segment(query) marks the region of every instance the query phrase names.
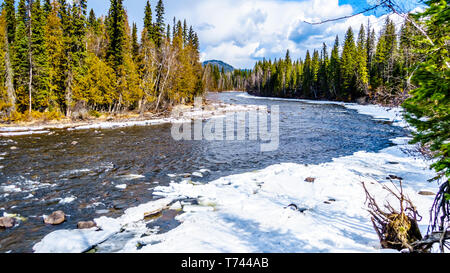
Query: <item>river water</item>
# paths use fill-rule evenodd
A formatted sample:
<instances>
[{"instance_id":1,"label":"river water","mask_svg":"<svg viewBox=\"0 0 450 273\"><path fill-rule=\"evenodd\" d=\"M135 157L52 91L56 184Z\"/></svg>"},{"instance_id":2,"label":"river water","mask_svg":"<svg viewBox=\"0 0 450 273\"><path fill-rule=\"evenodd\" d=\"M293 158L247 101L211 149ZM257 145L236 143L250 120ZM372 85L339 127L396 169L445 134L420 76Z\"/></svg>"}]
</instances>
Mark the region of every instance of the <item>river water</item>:
<instances>
[{"instance_id":1,"label":"river water","mask_svg":"<svg viewBox=\"0 0 450 273\"><path fill-rule=\"evenodd\" d=\"M358 151L375 152L393 145L390 139L407 135L406 131L387 122L374 120L369 116L363 115L339 105L329 104L310 104L305 102L279 101L241 97L242 92L210 93L207 98L228 103L275 106L280 106L280 148L272 152L260 152L260 143L253 141L175 141L171 136L171 124L166 124L151 126L114 129L69 131L65 130L53 130L51 134L14 137L0 137L0 216L4 213L17 214L25 218L14 229L0 230L0 252L32 252L32 246L52 231L63 229L75 229L78 221L88 221L102 216L117 217L123 214L124 209L154 200L152 188L167 185L172 181L180 181L190 174L204 170L203 177L192 177L193 180L206 183L223 176L258 170L277 163L288 162L304 164L316 164L328 162L334 158L351 155ZM57 210L63 210L68 217L66 222L58 226L44 225L42 216ZM168 229L172 228L171 221L166 221Z\"/></svg>"}]
</instances>

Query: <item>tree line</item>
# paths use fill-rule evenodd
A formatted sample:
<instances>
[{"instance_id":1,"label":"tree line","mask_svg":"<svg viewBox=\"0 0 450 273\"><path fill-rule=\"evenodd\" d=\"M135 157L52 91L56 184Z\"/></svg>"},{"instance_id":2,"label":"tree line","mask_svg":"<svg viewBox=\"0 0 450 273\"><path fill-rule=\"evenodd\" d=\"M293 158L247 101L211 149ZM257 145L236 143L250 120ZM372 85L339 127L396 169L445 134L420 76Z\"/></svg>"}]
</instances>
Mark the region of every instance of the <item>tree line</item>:
<instances>
[{"instance_id":1,"label":"tree line","mask_svg":"<svg viewBox=\"0 0 450 273\"><path fill-rule=\"evenodd\" d=\"M116 113L125 110L134 110L143 113L149 110L162 110L178 103L191 102L195 96L203 93L202 68L199 59L199 41L196 32L184 22L174 18L172 26L165 23L163 1L159 0L154 11L148 0L145 7L144 27L139 38L136 24L129 25L127 13L123 5L123 0L111 0L108 15L97 17L92 9L87 13L87 0L43 0L19 0L17 7L14 0L5 0L1 6L0 21L0 115L5 119L17 119L40 113L46 113L52 116L62 116L75 117L87 111Z\"/></svg>"},{"instance_id":2,"label":"tree line","mask_svg":"<svg viewBox=\"0 0 450 273\"><path fill-rule=\"evenodd\" d=\"M369 25L361 25L357 37L351 27L347 31L342 46L339 36L336 36L335 43L330 52L325 42L320 50L307 51L305 59L292 60L289 49L284 57L274 61L265 59L258 61L249 76L245 78L247 91L253 94L264 96L289 97L312 99L323 99L345 101L355 101L359 99L369 102L398 105L407 98L411 85L408 79L412 65L417 60L417 55L413 50L412 37L418 32L408 20L402 26L398 35L394 22L388 16L377 40L375 30Z\"/></svg>"},{"instance_id":3,"label":"tree line","mask_svg":"<svg viewBox=\"0 0 450 273\"><path fill-rule=\"evenodd\" d=\"M247 83L247 79L250 74L250 70L244 70L236 69L232 72L223 70L225 69L214 64L206 64L203 69L203 82L206 90L214 92L228 91L235 90L245 90Z\"/></svg>"}]
</instances>

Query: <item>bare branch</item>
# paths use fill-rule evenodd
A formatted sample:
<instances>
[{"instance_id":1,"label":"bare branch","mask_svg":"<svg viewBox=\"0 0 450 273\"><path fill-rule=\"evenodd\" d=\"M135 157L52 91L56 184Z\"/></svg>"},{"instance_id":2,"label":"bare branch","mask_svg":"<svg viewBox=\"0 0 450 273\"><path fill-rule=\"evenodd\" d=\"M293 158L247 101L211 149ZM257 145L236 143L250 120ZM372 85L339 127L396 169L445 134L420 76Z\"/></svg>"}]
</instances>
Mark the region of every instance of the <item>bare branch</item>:
<instances>
[{"instance_id":1,"label":"bare branch","mask_svg":"<svg viewBox=\"0 0 450 273\"><path fill-rule=\"evenodd\" d=\"M329 19L324 21L312 23L313 22L303 21L311 25L317 25L335 21L346 19L371 11L377 9L382 6L383 6L389 2L391 2L388 0L383 0L378 4L355 14L341 17L332 19Z\"/></svg>"}]
</instances>

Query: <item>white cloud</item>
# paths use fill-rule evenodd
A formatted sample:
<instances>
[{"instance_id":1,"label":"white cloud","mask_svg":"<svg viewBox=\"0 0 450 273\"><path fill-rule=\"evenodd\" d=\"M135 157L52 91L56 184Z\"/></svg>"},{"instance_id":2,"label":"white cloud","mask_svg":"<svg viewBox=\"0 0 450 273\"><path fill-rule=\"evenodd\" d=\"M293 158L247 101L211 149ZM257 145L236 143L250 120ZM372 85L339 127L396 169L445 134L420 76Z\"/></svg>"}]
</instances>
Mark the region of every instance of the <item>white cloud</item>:
<instances>
[{"instance_id":1,"label":"white cloud","mask_svg":"<svg viewBox=\"0 0 450 273\"><path fill-rule=\"evenodd\" d=\"M264 57L271 58L278 58L284 56L286 50L289 49L293 58L304 58L307 49L311 50L321 48L323 41L331 47L337 33L343 41L346 30L350 25L357 33L361 24L366 25L368 18L378 33L385 19L372 16L359 15L346 20L312 26L303 21L316 22L331 18L352 14L353 10L350 5L339 5L337 0L316 0L294 1L266 0L173 0L166 3L166 9L168 18L176 17L182 19L186 18L189 24L192 24L199 35L203 60L212 59L218 59L240 68L252 68L256 59Z\"/></svg>"}]
</instances>

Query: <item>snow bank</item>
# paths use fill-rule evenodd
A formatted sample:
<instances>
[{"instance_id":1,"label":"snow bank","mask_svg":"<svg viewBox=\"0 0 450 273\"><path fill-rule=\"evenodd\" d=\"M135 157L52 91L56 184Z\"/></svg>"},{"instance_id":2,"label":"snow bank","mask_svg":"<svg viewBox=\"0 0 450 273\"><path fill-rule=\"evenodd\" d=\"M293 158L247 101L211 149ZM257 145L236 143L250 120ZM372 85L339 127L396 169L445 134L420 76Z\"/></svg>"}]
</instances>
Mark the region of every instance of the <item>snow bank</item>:
<instances>
[{"instance_id":1,"label":"snow bank","mask_svg":"<svg viewBox=\"0 0 450 273\"><path fill-rule=\"evenodd\" d=\"M256 99L278 101L290 101L307 103L312 104L329 104L340 105L350 109L358 111L358 113L365 115L369 115L377 120L381 120L393 122L393 126L408 127L407 122L403 119L403 115L404 111L401 107L385 107L377 105L361 105L354 103L348 103L333 101L324 101L301 99L273 98L261 97L250 95L246 93L237 96L240 97L250 99Z\"/></svg>"},{"instance_id":2,"label":"snow bank","mask_svg":"<svg viewBox=\"0 0 450 273\"><path fill-rule=\"evenodd\" d=\"M87 251L93 247L103 242L115 234L139 221L143 219L146 213L161 209L166 207L174 200L167 198L162 199L133 208L127 209L122 217L115 219L104 217L99 218L94 220L100 230L93 229L85 230L59 230L51 233L46 236L38 243L34 245L33 250L37 253L79 253Z\"/></svg>"},{"instance_id":3,"label":"snow bank","mask_svg":"<svg viewBox=\"0 0 450 273\"><path fill-rule=\"evenodd\" d=\"M402 148L407 148L407 138L395 140L403 144L385 149L378 153L358 152L351 156L338 158L329 163L317 165L302 165L290 163L278 164L259 171L224 177L207 184L194 184L189 182L173 183L167 187L157 187L156 192L165 198L127 211L120 219L101 218L106 224L103 231L60 231L51 234L33 248L38 252L81 252L99 243L133 223L142 221L144 213L157 210L167 206L173 200L180 198L196 198L200 205L183 204L184 213L176 218L183 223L178 227L164 234L156 234L142 238L140 236L149 230L143 230L127 243L121 252L162 252L166 253L179 252L258 252L380 252L380 246L365 205L365 197L361 182L365 182L378 200L392 200L376 181L389 184L385 177L389 175L396 175L404 178L405 191L415 204L423 218L420 227L425 232L430 210L434 197L422 196L417 193L424 189L437 189L437 185L428 184L427 180L435 175L428 167L428 163L420 159L412 158L402 152ZM307 177L317 178L314 183L304 182ZM287 208L290 204L295 204L299 211ZM135 247L138 243L145 246L139 250Z\"/></svg>"},{"instance_id":4,"label":"snow bank","mask_svg":"<svg viewBox=\"0 0 450 273\"><path fill-rule=\"evenodd\" d=\"M278 253L305 252L381 252L380 245L366 209L365 196L361 183L365 182L368 188L377 200L385 200L396 206L395 202L377 182L391 185L386 177L392 174L404 178L404 192L409 196L416 206L423 219L419 224L422 231L426 230L429 217L429 209L434 201L434 196L424 196L417 194L424 189L437 190L438 185L426 182L436 174L429 169L429 162L405 153L404 149L412 148L407 144L409 139L405 137L393 140L397 145L376 153L358 152L350 156L338 158L328 163L317 165L305 165L290 163L277 164L262 170L224 177L206 184L185 181L155 188L154 194L165 198L129 210L119 219L102 218L95 220L103 230L104 234L90 231L61 231L50 234L34 247L35 252L81 252L104 241L106 237L124 230L132 230L135 235L121 248L121 252L145 252L170 253L177 252L212 253L247 253L274 252ZM153 211L169 206L172 201L186 198L197 199L198 205L187 202L175 203L185 212L175 218L182 223L176 228L162 234L151 233L143 224L143 216L146 212ZM396 111L389 111L385 108L355 105L353 109L376 118L395 122L397 118ZM309 177L316 178L314 183L304 182ZM401 120L397 120L397 125L402 125ZM136 225L142 229L136 229Z\"/></svg>"},{"instance_id":5,"label":"snow bank","mask_svg":"<svg viewBox=\"0 0 450 273\"><path fill-rule=\"evenodd\" d=\"M172 117L157 119L137 121L111 122L100 122L92 124L72 127L67 130L77 130L100 129L112 129L128 127L144 126L148 126L172 123L184 123L189 122L193 119L204 119L215 118L223 116L228 112L234 112L254 110L261 108L260 106L244 105L235 105L219 103L213 103L213 104L205 106L204 109L196 109L191 107L179 106L179 110L180 115L174 112Z\"/></svg>"},{"instance_id":6,"label":"snow bank","mask_svg":"<svg viewBox=\"0 0 450 273\"><path fill-rule=\"evenodd\" d=\"M41 131L37 131L29 130L31 131L15 132L8 132L6 133L0 132L0 136L5 137L22 136L28 135L41 134L46 134L51 132L46 130Z\"/></svg>"},{"instance_id":7,"label":"snow bank","mask_svg":"<svg viewBox=\"0 0 450 273\"><path fill-rule=\"evenodd\" d=\"M122 251L127 252L285 252L380 252L380 246L365 205L365 197L361 182L365 182L378 200L392 200L377 182L388 183L386 176L391 174L403 177L405 192L413 200L423 218L420 228L425 232L433 197L419 195L418 191L434 186L425 182L435 174L428 169L427 162L409 157L401 151L404 145L388 148L378 153L358 152L351 156L339 158L329 163L309 166L289 163L275 165L260 171L225 177L204 185L195 185L189 182L173 183L168 187L158 187L159 194L171 198L187 197L199 199L199 206L184 206L185 213L177 218L183 222L179 227L164 234L141 238L137 237L129 242ZM304 182L307 177L317 178L314 183ZM135 247L137 243L147 245L138 251ZM299 211L287 208L290 204L295 204Z\"/></svg>"}]
</instances>

